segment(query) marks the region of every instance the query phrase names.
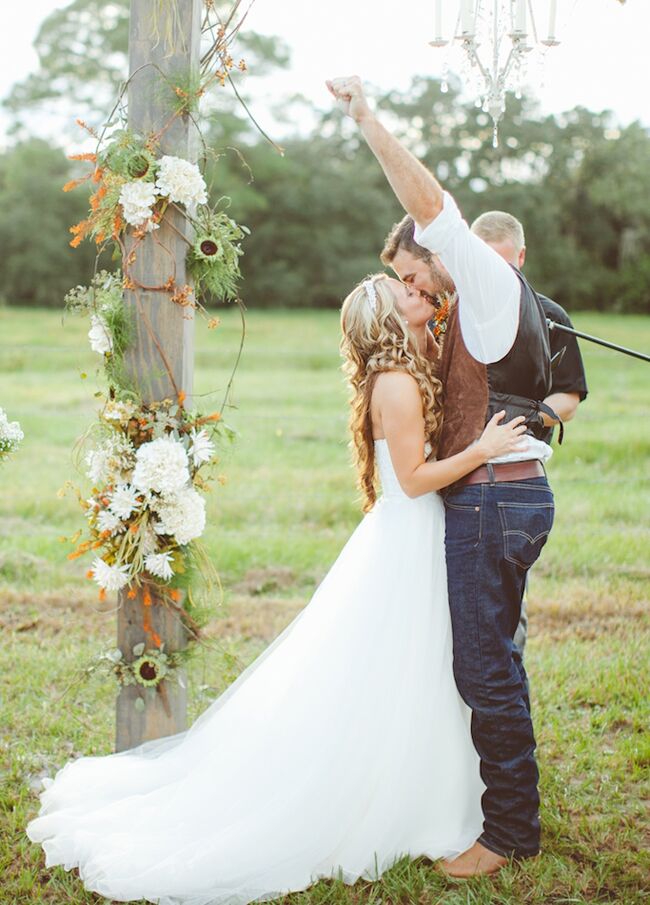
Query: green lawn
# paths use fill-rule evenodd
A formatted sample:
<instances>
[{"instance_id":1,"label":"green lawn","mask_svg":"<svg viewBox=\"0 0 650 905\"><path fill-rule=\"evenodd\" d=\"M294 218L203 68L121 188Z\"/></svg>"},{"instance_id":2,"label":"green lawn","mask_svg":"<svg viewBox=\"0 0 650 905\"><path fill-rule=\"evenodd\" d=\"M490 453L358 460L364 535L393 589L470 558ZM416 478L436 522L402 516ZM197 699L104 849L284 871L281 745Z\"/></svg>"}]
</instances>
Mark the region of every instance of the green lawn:
<instances>
[{"instance_id":1,"label":"green lawn","mask_svg":"<svg viewBox=\"0 0 650 905\"><path fill-rule=\"evenodd\" d=\"M543 857L502 872L496 879L457 884L445 880L425 861L399 864L378 883L351 888L325 883L287 900L293 903L407 903L465 905L537 903L646 903L650 898L646 797L650 751L647 696L650 507L650 366L584 343L590 392L549 466L557 507L555 527L530 583L531 632L527 660L532 685L542 781ZM85 322L51 312L0 309L0 405L23 425L26 437L20 453L0 469L0 852L0 904L101 902L63 869L44 870L42 850L25 839L24 825L37 811L36 780L41 771L57 769L72 755L112 751L115 689L106 678L71 685L80 665L113 642L116 617L84 578L88 561L69 562L60 538L82 525L74 494L58 498L57 490L71 477L87 487L71 460L74 441L93 420L97 357L87 349ZM206 629L207 646L190 665L190 719L194 718L304 605L361 516L347 446L346 392L339 367L337 314L330 312L249 312L246 344L227 420L238 432L237 443L223 451L222 469L228 481L211 495L206 545L224 583L225 595ZM218 331L197 330L197 391L219 407L240 336L236 311L225 311ZM574 319L580 329L650 352L650 318L582 314Z\"/></svg>"}]
</instances>

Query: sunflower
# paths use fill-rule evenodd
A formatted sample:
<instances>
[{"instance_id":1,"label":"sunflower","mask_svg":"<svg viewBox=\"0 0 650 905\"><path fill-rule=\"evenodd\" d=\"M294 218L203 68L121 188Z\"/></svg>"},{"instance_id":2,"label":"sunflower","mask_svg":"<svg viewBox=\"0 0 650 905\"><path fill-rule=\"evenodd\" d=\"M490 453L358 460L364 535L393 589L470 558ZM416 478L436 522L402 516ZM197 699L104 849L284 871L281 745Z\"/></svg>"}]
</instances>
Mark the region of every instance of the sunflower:
<instances>
[{"instance_id":1,"label":"sunflower","mask_svg":"<svg viewBox=\"0 0 650 905\"><path fill-rule=\"evenodd\" d=\"M193 250L195 258L201 260L210 262L223 256L223 245L216 237L209 235L201 235L194 241Z\"/></svg>"},{"instance_id":2,"label":"sunflower","mask_svg":"<svg viewBox=\"0 0 650 905\"><path fill-rule=\"evenodd\" d=\"M167 659L165 654L151 652L147 652L132 663L131 666L136 682L144 686L155 686L165 677L169 670L166 661Z\"/></svg>"}]
</instances>

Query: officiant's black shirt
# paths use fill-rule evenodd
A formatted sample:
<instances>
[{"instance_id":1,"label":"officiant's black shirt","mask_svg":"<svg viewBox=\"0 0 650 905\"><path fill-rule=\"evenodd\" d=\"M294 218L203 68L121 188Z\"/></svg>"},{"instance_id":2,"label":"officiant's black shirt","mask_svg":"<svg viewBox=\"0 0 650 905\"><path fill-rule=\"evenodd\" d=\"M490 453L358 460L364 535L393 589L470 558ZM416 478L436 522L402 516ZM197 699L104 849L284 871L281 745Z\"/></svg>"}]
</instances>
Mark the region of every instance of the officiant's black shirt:
<instances>
[{"instance_id":1,"label":"officiant's black shirt","mask_svg":"<svg viewBox=\"0 0 650 905\"><path fill-rule=\"evenodd\" d=\"M577 339L573 335L557 330L549 330L551 354L552 357L566 347L563 357L557 366L552 372L552 380L551 393L575 393L579 395L581 402L585 399L588 393L585 370ZM547 318L562 325L573 328L573 325L567 313L560 305L541 294L537 293ZM550 443L553 435L552 427L544 438L545 442Z\"/></svg>"}]
</instances>

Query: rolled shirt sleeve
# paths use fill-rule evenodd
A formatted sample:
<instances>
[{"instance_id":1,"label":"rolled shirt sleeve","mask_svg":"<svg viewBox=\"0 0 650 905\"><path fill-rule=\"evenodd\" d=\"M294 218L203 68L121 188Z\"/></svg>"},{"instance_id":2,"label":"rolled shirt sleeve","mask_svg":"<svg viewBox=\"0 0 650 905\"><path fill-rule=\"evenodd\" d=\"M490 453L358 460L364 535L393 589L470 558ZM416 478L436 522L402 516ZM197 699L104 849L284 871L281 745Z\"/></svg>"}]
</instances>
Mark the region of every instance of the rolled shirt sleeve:
<instances>
[{"instance_id":1,"label":"rolled shirt sleeve","mask_svg":"<svg viewBox=\"0 0 650 905\"><path fill-rule=\"evenodd\" d=\"M515 340L519 324L520 284L511 266L486 243L470 231L452 196L446 190L443 194L443 210L426 228L415 227L414 236L415 241L438 257L454 281L458 295L459 321L465 345L475 359L486 364L497 362L509 352Z\"/></svg>"}]
</instances>

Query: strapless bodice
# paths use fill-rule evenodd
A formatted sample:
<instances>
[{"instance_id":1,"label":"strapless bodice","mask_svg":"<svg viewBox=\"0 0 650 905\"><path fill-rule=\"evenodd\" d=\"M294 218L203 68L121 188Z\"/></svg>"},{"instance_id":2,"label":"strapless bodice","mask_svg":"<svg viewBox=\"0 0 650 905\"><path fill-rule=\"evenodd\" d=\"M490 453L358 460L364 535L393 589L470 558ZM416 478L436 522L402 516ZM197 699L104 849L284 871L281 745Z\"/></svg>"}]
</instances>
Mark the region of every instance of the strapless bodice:
<instances>
[{"instance_id":1,"label":"strapless bodice","mask_svg":"<svg viewBox=\"0 0 650 905\"><path fill-rule=\"evenodd\" d=\"M376 458L382 490L384 498L389 499L401 499L408 500L412 499L403 490L396 475L390 455L387 440L383 438L374 440ZM427 442L425 445L425 457L429 456L431 452L431 445Z\"/></svg>"}]
</instances>

